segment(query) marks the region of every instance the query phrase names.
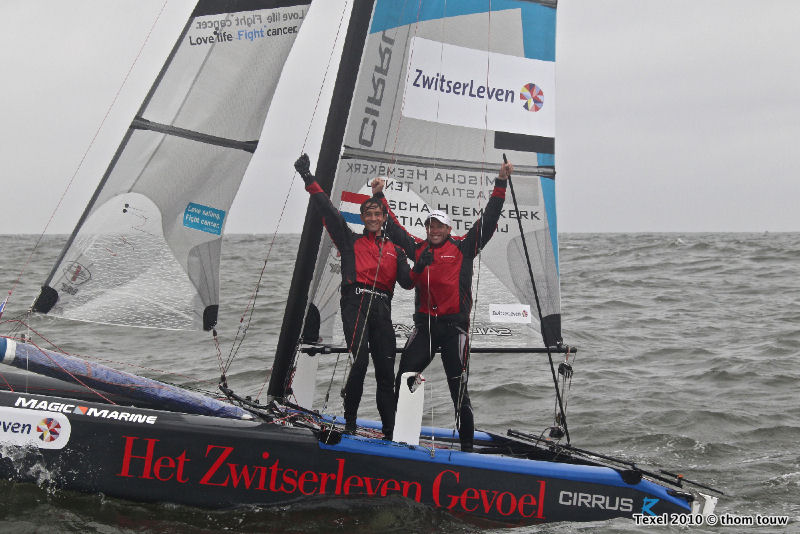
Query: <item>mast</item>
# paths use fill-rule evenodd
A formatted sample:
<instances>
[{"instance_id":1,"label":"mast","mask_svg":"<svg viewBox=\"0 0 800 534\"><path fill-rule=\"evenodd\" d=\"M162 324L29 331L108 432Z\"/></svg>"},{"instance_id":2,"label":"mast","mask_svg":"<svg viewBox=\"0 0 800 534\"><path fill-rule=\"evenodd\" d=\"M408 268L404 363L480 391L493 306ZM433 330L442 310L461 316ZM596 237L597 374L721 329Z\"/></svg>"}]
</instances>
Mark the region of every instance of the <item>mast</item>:
<instances>
[{"instance_id":1,"label":"mast","mask_svg":"<svg viewBox=\"0 0 800 534\"><path fill-rule=\"evenodd\" d=\"M326 193L330 195L343 141L352 98L373 8L374 0L354 0L353 6L335 84L316 169L317 181ZM301 329L318 250L322 234L322 222L309 200L298 252L268 388L268 396L272 398L284 398L286 391L287 376L290 372Z\"/></svg>"}]
</instances>

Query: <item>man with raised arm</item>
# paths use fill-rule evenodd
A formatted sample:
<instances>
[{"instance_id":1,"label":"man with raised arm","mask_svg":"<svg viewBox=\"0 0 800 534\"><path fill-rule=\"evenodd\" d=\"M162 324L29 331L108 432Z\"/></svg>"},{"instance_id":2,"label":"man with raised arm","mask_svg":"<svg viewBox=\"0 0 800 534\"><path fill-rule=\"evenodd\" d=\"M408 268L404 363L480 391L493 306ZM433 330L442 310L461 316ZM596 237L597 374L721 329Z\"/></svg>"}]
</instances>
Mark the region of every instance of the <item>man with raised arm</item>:
<instances>
[{"instance_id":1,"label":"man with raised arm","mask_svg":"<svg viewBox=\"0 0 800 534\"><path fill-rule=\"evenodd\" d=\"M414 316L414 328L408 339L402 354L395 384L396 399L403 384L399 383L404 372L422 372L431 361L436 351L440 351L452 400L455 408L462 451L472 451L474 431L473 413L467 389L468 371L470 313L472 306L471 284L473 272L473 260L495 232L504 201L507 180L514 167L508 162L501 166L490 198L482 216L464 236L451 236L452 223L447 213L437 210L431 211L425 221L427 238L422 240L408 233L390 210L385 230L391 240L401 246L415 262L411 275L416 289L416 312ZM383 195L384 180L380 178L372 181L373 196L381 199L388 209L388 203Z\"/></svg>"},{"instance_id":2,"label":"man with raised arm","mask_svg":"<svg viewBox=\"0 0 800 534\"><path fill-rule=\"evenodd\" d=\"M345 338L354 360L344 388L344 403L345 431L351 433L356 432L356 420L370 353L373 361L377 385L376 402L381 419L384 436L391 441L395 420L394 375L396 339L391 319L391 301L396 281L405 289L411 289L413 285L405 252L386 238L382 231L387 215L387 210L380 199L371 198L361 203L360 212L365 228L361 235L353 232L310 172L310 161L304 153L295 163L295 167L304 181L313 203L322 217L326 228L341 257L341 313Z\"/></svg>"}]
</instances>

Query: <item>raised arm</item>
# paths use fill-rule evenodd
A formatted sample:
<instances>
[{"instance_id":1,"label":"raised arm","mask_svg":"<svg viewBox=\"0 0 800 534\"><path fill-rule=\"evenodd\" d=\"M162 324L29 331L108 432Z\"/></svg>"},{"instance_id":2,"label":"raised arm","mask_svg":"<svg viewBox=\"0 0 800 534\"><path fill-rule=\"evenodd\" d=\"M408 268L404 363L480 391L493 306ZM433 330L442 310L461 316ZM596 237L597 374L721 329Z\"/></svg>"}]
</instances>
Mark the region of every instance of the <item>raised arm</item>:
<instances>
[{"instance_id":1,"label":"raised arm","mask_svg":"<svg viewBox=\"0 0 800 534\"><path fill-rule=\"evenodd\" d=\"M493 191L484 211L483 215L470 229L461 242L460 246L463 253L473 257L486 245L495 232L501 214L504 202L508 178L513 171L513 164L506 162L501 165L495 184Z\"/></svg>"},{"instance_id":2,"label":"raised arm","mask_svg":"<svg viewBox=\"0 0 800 534\"><path fill-rule=\"evenodd\" d=\"M411 277L411 269L409 266L406 254L402 248L394 244L391 245L395 247L395 251L397 255L397 283L403 288L408 290L414 288L414 282Z\"/></svg>"},{"instance_id":3,"label":"raised arm","mask_svg":"<svg viewBox=\"0 0 800 534\"><path fill-rule=\"evenodd\" d=\"M388 213L386 224L386 234L395 244L399 246L406 252L407 256L415 260L416 254L417 243L422 241L409 233L397 219L383 193L384 181L380 178L375 178L371 184L373 193L373 197L380 199L386 208Z\"/></svg>"},{"instance_id":4,"label":"raised arm","mask_svg":"<svg viewBox=\"0 0 800 534\"><path fill-rule=\"evenodd\" d=\"M337 249L341 252L342 248L348 246L352 232L339 210L334 207L330 199L321 188L310 171L310 162L307 154L303 154L294 164L295 168L298 172L306 185L306 189L310 194L311 200L315 207L323 218L323 222Z\"/></svg>"}]
</instances>

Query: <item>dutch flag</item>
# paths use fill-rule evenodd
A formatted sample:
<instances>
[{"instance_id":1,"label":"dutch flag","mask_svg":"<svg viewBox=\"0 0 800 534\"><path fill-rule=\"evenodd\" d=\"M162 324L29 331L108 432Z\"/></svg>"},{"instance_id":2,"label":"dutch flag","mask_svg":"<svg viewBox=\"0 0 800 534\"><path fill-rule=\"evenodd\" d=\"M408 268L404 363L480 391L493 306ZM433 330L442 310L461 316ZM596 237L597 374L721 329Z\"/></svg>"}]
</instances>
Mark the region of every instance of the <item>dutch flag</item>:
<instances>
[{"instance_id":1,"label":"dutch flag","mask_svg":"<svg viewBox=\"0 0 800 534\"><path fill-rule=\"evenodd\" d=\"M355 193L344 190L341 194L341 201L339 210L345 220L353 231L359 233L363 231L364 227L360 214L360 205L365 201L372 197L370 195Z\"/></svg>"}]
</instances>

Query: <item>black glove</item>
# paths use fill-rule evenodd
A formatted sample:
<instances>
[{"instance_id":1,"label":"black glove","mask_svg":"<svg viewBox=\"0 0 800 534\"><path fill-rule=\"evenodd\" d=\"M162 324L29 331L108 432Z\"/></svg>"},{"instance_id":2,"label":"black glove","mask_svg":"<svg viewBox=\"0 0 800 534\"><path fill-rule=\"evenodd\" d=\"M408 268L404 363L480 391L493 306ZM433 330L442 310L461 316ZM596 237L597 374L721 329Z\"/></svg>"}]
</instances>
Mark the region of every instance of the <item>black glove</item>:
<instances>
[{"instance_id":1,"label":"black glove","mask_svg":"<svg viewBox=\"0 0 800 534\"><path fill-rule=\"evenodd\" d=\"M295 168L300 175L306 185L311 184L315 180L314 176L310 173L310 162L309 158L307 154L303 153L296 161L294 164Z\"/></svg>"},{"instance_id":2,"label":"black glove","mask_svg":"<svg viewBox=\"0 0 800 534\"><path fill-rule=\"evenodd\" d=\"M422 273L425 268L433 263L434 257L432 250L431 250L427 245L415 263L412 271L418 274Z\"/></svg>"}]
</instances>

